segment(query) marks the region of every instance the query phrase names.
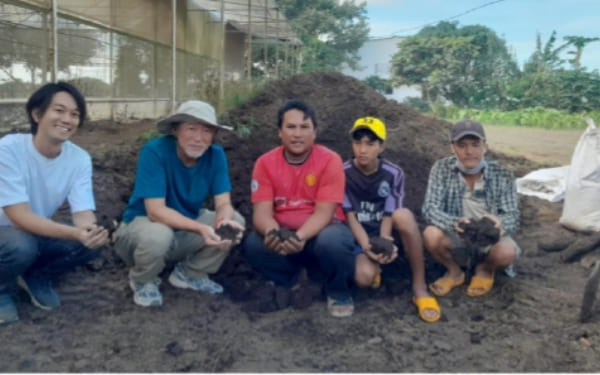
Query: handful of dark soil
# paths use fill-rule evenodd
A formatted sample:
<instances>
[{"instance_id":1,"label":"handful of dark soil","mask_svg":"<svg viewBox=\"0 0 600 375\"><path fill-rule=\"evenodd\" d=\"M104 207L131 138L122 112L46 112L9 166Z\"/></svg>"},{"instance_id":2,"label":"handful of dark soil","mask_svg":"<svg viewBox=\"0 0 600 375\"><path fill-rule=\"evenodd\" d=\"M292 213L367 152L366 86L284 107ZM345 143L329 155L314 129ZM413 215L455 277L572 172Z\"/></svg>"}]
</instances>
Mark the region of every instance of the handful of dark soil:
<instances>
[{"instance_id":1,"label":"handful of dark soil","mask_svg":"<svg viewBox=\"0 0 600 375\"><path fill-rule=\"evenodd\" d=\"M279 238L279 240L283 242L290 238L293 238L299 241L300 241L300 239L296 234L295 232L289 229L281 226L279 230L273 229L267 233L267 236L275 236Z\"/></svg>"},{"instance_id":2,"label":"handful of dark soil","mask_svg":"<svg viewBox=\"0 0 600 375\"><path fill-rule=\"evenodd\" d=\"M500 237L500 230L496 228L494 223L490 218L484 217L479 220L470 220L469 224L462 222L457 225L464 230L461 236L468 246L483 247L497 243Z\"/></svg>"},{"instance_id":3,"label":"handful of dark soil","mask_svg":"<svg viewBox=\"0 0 600 375\"><path fill-rule=\"evenodd\" d=\"M379 236L369 237L369 241L371 245L371 251L375 254L382 254L385 256L391 256L393 252L394 248L394 243L390 240Z\"/></svg>"},{"instance_id":4,"label":"handful of dark soil","mask_svg":"<svg viewBox=\"0 0 600 375\"><path fill-rule=\"evenodd\" d=\"M235 241L238 237L238 236L241 231L237 228L229 224L225 223L217 228L215 231L216 234L224 240L228 240Z\"/></svg>"}]
</instances>

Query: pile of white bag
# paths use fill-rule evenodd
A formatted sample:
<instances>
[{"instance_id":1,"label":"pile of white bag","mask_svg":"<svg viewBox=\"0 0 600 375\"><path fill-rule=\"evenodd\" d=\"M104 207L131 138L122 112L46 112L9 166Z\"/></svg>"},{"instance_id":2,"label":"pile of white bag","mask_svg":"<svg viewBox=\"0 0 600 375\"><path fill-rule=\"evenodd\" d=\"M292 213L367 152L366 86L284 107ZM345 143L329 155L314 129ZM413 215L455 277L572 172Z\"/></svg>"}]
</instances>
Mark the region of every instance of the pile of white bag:
<instances>
[{"instance_id":1,"label":"pile of white bag","mask_svg":"<svg viewBox=\"0 0 600 375\"><path fill-rule=\"evenodd\" d=\"M576 231L600 231L600 131L592 119L586 118L588 126L578 141L572 156L571 165L562 167L541 169L532 172L523 177L516 180L517 192L521 194L535 196L553 202L558 202L564 199L563 212L559 221L563 226Z\"/></svg>"},{"instance_id":2,"label":"pile of white bag","mask_svg":"<svg viewBox=\"0 0 600 375\"><path fill-rule=\"evenodd\" d=\"M600 231L600 130L595 126L593 119L586 119L588 126L578 142L572 157L571 164L567 175L565 200L562 215L559 222L567 228L578 231Z\"/></svg>"},{"instance_id":3,"label":"pile of white bag","mask_svg":"<svg viewBox=\"0 0 600 375\"><path fill-rule=\"evenodd\" d=\"M541 169L533 171L522 177L516 179L517 192L520 194L534 196L552 202L559 202L563 200L566 192L566 183L569 166L563 166L561 167Z\"/></svg>"}]
</instances>

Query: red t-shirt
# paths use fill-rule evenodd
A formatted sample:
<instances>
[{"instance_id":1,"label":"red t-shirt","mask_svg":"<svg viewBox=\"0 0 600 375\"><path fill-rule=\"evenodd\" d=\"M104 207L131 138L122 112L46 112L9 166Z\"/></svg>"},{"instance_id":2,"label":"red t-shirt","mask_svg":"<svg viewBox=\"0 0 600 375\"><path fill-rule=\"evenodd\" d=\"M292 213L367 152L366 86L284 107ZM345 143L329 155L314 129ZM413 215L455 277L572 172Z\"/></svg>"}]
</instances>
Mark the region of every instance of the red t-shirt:
<instances>
[{"instance_id":1,"label":"red t-shirt","mask_svg":"<svg viewBox=\"0 0 600 375\"><path fill-rule=\"evenodd\" d=\"M321 145L314 145L309 156L305 162L300 165L292 165L285 160L283 146L279 146L259 157L254 167L251 188L252 192L251 197L252 202L270 201L274 202L274 218L281 225L293 230L298 230L314 211L316 202L333 202L341 204L344 198L345 177L342 160L338 154ZM335 213L337 219L344 222L345 218L341 206L338 206Z\"/></svg>"}]
</instances>

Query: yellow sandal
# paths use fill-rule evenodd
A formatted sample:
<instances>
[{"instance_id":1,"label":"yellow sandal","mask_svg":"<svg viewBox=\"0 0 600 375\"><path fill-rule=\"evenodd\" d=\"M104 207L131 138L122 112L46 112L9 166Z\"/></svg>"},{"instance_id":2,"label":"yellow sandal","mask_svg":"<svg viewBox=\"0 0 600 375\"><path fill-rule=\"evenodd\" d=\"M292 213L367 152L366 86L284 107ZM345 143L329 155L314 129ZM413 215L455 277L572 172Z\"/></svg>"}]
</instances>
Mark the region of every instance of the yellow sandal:
<instances>
[{"instance_id":1,"label":"yellow sandal","mask_svg":"<svg viewBox=\"0 0 600 375\"><path fill-rule=\"evenodd\" d=\"M454 288L461 285L465 283L465 276L463 272L459 280L446 276L441 277L429 285L430 291L435 295L439 297L444 296L450 292Z\"/></svg>"},{"instance_id":2,"label":"yellow sandal","mask_svg":"<svg viewBox=\"0 0 600 375\"><path fill-rule=\"evenodd\" d=\"M413 297L413 302L417 308L420 318L425 321L431 323L435 322L439 320L441 316L441 310L439 304L435 298L430 296L424 297ZM426 310L432 310L436 312L436 315L432 317L428 317L425 313Z\"/></svg>"}]
</instances>

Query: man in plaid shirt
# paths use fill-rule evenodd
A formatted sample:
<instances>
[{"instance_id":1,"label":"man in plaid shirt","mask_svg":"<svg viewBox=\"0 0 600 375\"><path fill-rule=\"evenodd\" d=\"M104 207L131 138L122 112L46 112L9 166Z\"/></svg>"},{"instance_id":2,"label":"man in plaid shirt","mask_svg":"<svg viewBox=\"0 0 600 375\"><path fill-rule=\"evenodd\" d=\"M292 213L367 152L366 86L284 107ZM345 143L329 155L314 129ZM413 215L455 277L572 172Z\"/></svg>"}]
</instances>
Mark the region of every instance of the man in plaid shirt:
<instances>
[{"instance_id":1,"label":"man in plaid shirt","mask_svg":"<svg viewBox=\"0 0 600 375\"><path fill-rule=\"evenodd\" d=\"M463 230L458 224L486 217L493 221L500 232L500 238L495 244L475 249L477 259L483 260L475 266L475 273L467 289L467 294L472 297L483 296L491 290L496 270L510 266L519 254L521 250L509 235L517 232L520 216L515 182L513 173L495 162L485 160L484 156L487 149L484 130L480 123L464 119L455 124L451 132L451 149L454 154L439 160L432 167L422 211L428 225L423 234L425 247L436 261L446 267L446 274L428 286L436 296L444 296L455 287L463 284L466 277L459 264L464 263L472 248L467 245L461 237Z\"/></svg>"}]
</instances>

